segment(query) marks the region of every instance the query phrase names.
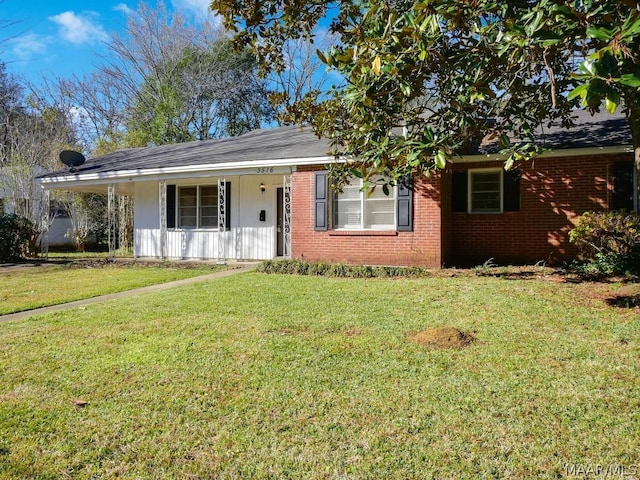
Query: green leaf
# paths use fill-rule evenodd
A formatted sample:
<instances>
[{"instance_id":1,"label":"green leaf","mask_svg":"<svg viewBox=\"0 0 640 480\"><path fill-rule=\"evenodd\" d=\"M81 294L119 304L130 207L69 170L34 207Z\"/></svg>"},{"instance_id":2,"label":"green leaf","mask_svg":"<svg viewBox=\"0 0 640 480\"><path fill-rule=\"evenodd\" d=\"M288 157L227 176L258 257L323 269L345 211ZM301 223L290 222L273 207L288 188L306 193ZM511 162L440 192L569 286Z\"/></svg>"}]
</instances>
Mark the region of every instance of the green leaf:
<instances>
[{"instance_id":1,"label":"green leaf","mask_svg":"<svg viewBox=\"0 0 640 480\"><path fill-rule=\"evenodd\" d=\"M317 55L321 61L325 64L327 64L328 63L327 58L323 52L318 49L317 48L316 53Z\"/></svg>"},{"instance_id":2,"label":"green leaf","mask_svg":"<svg viewBox=\"0 0 640 480\"><path fill-rule=\"evenodd\" d=\"M357 178L363 178L363 174L361 170L353 167L348 169L351 175Z\"/></svg>"},{"instance_id":3,"label":"green leaf","mask_svg":"<svg viewBox=\"0 0 640 480\"><path fill-rule=\"evenodd\" d=\"M622 27L621 36L626 39L632 37L636 36L640 34L640 18L636 19L630 26L628 23L633 17L629 17Z\"/></svg>"},{"instance_id":4,"label":"green leaf","mask_svg":"<svg viewBox=\"0 0 640 480\"><path fill-rule=\"evenodd\" d=\"M605 100L605 106L608 112L612 114L616 112L620 99L620 94L616 91L611 89L607 93Z\"/></svg>"},{"instance_id":5,"label":"green leaf","mask_svg":"<svg viewBox=\"0 0 640 480\"><path fill-rule=\"evenodd\" d=\"M592 76L596 76L597 72L595 62L587 60L587 61L582 62L579 67L579 68L582 72Z\"/></svg>"},{"instance_id":6,"label":"green leaf","mask_svg":"<svg viewBox=\"0 0 640 480\"><path fill-rule=\"evenodd\" d=\"M599 27L591 26L586 29L586 33L588 37L593 38L604 41L610 41L612 38L612 31L603 27Z\"/></svg>"},{"instance_id":7,"label":"green leaf","mask_svg":"<svg viewBox=\"0 0 640 480\"><path fill-rule=\"evenodd\" d=\"M435 165L440 169L442 169L446 168L447 158L446 153L444 149L439 149L437 153L434 158Z\"/></svg>"},{"instance_id":8,"label":"green leaf","mask_svg":"<svg viewBox=\"0 0 640 480\"><path fill-rule=\"evenodd\" d=\"M618 83L619 83L623 85L635 88L640 88L640 78L639 78L633 74L624 74L619 78Z\"/></svg>"},{"instance_id":9,"label":"green leaf","mask_svg":"<svg viewBox=\"0 0 640 480\"><path fill-rule=\"evenodd\" d=\"M571 100L579 96L583 98L587 95L589 86L586 82L585 84L580 85L574 89L568 94L567 99Z\"/></svg>"},{"instance_id":10,"label":"green leaf","mask_svg":"<svg viewBox=\"0 0 640 480\"><path fill-rule=\"evenodd\" d=\"M512 169L514 165L514 160L513 156L509 156L507 160L505 162L504 167L505 171L508 171Z\"/></svg>"}]
</instances>

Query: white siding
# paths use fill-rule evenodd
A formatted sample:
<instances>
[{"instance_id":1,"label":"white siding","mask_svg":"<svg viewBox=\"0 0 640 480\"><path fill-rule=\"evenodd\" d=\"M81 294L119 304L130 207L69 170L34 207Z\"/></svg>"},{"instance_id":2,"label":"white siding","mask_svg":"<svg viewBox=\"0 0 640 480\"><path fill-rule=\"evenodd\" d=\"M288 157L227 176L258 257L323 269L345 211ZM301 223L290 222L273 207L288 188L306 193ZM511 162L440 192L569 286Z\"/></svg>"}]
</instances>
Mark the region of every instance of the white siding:
<instances>
[{"instance_id":1,"label":"white siding","mask_svg":"<svg viewBox=\"0 0 640 480\"><path fill-rule=\"evenodd\" d=\"M223 237L225 244L225 259L272 259L276 254L276 189L282 186L282 175L250 175L244 176L224 177L231 185L231 204L228 209L231 216L231 230L219 234L216 230L206 229L168 229L167 234L167 253L170 258L214 259L218 257L218 238ZM159 204L159 188L157 182L141 182L136 184L134 215L134 255L140 257L161 257L160 245ZM175 182L179 185L217 184L217 177L209 180L187 181ZM265 222L260 222L259 216L261 210L265 210ZM263 194L259 188L262 182L267 188Z\"/></svg>"}]
</instances>

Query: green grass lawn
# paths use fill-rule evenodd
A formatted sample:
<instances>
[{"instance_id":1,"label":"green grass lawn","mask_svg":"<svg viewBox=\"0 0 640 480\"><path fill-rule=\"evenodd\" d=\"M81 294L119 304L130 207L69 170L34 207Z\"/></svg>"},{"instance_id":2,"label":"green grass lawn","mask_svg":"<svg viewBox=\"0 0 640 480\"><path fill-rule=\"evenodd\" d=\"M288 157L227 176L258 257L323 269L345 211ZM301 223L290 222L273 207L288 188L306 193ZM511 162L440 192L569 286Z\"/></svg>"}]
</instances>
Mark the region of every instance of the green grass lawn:
<instances>
[{"instance_id":1,"label":"green grass lawn","mask_svg":"<svg viewBox=\"0 0 640 480\"><path fill-rule=\"evenodd\" d=\"M0 268L0 315L22 311L131 289L190 277L214 272L222 267L211 265L207 265L191 268L141 266L119 266L115 264L111 266L104 266L98 261L82 266L83 262L67 265L54 265L33 268L27 267L18 270L4 271Z\"/></svg>"},{"instance_id":2,"label":"green grass lawn","mask_svg":"<svg viewBox=\"0 0 640 480\"><path fill-rule=\"evenodd\" d=\"M611 286L483 277L386 280L347 280L248 273L217 280L0 325L0 478L185 478L395 479L432 478L555 478L576 475L588 467L636 468L640 462L640 322L638 309L619 309L601 300ZM478 337L470 347L456 350L430 350L406 340L408 334L441 325L452 325ZM74 399L89 402L84 408L74 405Z\"/></svg>"}]
</instances>

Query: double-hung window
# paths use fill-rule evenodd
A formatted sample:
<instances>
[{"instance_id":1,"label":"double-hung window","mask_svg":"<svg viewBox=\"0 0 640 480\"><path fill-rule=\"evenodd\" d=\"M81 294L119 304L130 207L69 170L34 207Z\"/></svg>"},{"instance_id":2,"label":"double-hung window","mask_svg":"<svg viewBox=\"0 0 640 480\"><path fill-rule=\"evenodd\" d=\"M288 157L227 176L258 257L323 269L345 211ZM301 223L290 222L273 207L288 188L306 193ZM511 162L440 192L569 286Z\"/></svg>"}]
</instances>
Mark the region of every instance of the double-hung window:
<instances>
[{"instance_id":1,"label":"double-hung window","mask_svg":"<svg viewBox=\"0 0 640 480\"><path fill-rule=\"evenodd\" d=\"M469 211L472 213L500 213L502 210L502 169L495 170L469 170L469 177L470 191L469 198Z\"/></svg>"},{"instance_id":2,"label":"double-hung window","mask_svg":"<svg viewBox=\"0 0 640 480\"><path fill-rule=\"evenodd\" d=\"M178 187L177 219L179 228L218 228L218 186L204 185L202 186L182 186Z\"/></svg>"},{"instance_id":3,"label":"double-hung window","mask_svg":"<svg viewBox=\"0 0 640 480\"><path fill-rule=\"evenodd\" d=\"M385 195L380 185L372 192L366 190L362 191L362 179L352 179L350 183L343 188L342 192L334 192L332 202L332 226L336 229L357 230L361 229L382 230L392 230L396 228L396 187L390 188L389 195Z\"/></svg>"},{"instance_id":4,"label":"double-hung window","mask_svg":"<svg viewBox=\"0 0 640 480\"><path fill-rule=\"evenodd\" d=\"M501 167L491 169L471 169L467 171L454 172L452 180L452 212L476 213L481 214L499 214L505 212L520 211L520 171L516 169L509 171L504 171Z\"/></svg>"}]
</instances>

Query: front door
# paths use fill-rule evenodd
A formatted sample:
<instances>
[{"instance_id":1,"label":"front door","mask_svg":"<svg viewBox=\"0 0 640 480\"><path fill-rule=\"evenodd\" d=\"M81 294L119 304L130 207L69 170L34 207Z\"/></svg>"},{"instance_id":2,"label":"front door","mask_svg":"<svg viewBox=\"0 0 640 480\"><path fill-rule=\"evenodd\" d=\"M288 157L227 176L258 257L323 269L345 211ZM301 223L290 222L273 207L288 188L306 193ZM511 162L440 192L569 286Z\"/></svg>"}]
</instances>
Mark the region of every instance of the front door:
<instances>
[{"instance_id":1,"label":"front door","mask_svg":"<svg viewBox=\"0 0 640 480\"><path fill-rule=\"evenodd\" d=\"M276 255L280 257L284 256L284 220L283 197L283 187L277 188L276 211L276 242L277 250Z\"/></svg>"}]
</instances>

